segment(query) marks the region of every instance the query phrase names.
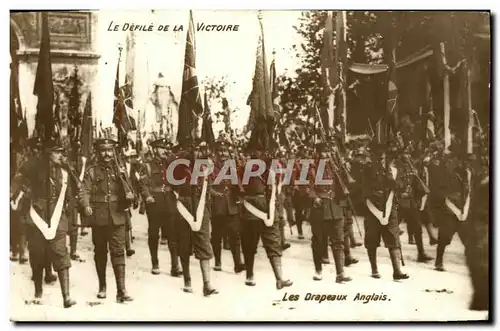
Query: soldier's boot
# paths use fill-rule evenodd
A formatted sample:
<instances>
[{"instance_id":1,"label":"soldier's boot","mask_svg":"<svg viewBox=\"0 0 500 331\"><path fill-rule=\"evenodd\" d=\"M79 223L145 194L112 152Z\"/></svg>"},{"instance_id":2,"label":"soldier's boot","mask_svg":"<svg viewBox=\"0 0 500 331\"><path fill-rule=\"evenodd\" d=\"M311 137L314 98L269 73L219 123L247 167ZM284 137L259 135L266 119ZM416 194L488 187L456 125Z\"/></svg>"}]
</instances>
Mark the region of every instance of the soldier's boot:
<instances>
[{"instance_id":1,"label":"soldier's boot","mask_svg":"<svg viewBox=\"0 0 500 331\"><path fill-rule=\"evenodd\" d=\"M348 231L350 240L351 248L359 247L362 246L362 243L357 242L354 234L353 225L351 225L353 224L349 225Z\"/></svg>"},{"instance_id":2,"label":"soldier's boot","mask_svg":"<svg viewBox=\"0 0 500 331\"><path fill-rule=\"evenodd\" d=\"M225 235L222 237L223 245L223 249L226 250L230 250L230 243L229 236Z\"/></svg>"},{"instance_id":3,"label":"soldier's boot","mask_svg":"<svg viewBox=\"0 0 500 331\"><path fill-rule=\"evenodd\" d=\"M127 257L130 257L134 255L135 254L135 250L131 248L131 239L130 232L127 228L125 234L125 241L126 253Z\"/></svg>"},{"instance_id":4,"label":"soldier's boot","mask_svg":"<svg viewBox=\"0 0 500 331\"><path fill-rule=\"evenodd\" d=\"M414 235L417 247L418 253L417 262L424 263L432 260L433 258L429 256L426 254L424 249L423 242L422 233L420 232Z\"/></svg>"},{"instance_id":5,"label":"soldier's boot","mask_svg":"<svg viewBox=\"0 0 500 331\"><path fill-rule=\"evenodd\" d=\"M168 243L167 230L167 226L165 225L164 224L161 228L160 244L163 245L169 244Z\"/></svg>"},{"instance_id":6,"label":"soldier's boot","mask_svg":"<svg viewBox=\"0 0 500 331\"><path fill-rule=\"evenodd\" d=\"M313 280L318 281L322 280L322 265L321 256L320 258L319 254L315 253L315 250L313 250L313 258L315 269L315 273L313 277Z\"/></svg>"},{"instance_id":7,"label":"soldier's boot","mask_svg":"<svg viewBox=\"0 0 500 331\"><path fill-rule=\"evenodd\" d=\"M222 241L220 237L218 238L212 238L212 242L211 242L213 250L215 262L214 268L214 271L222 271L221 262L221 249L222 251L221 241ZM218 240L219 242L216 241Z\"/></svg>"},{"instance_id":8,"label":"soldier's boot","mask_svg":"<svg viewBox=\"0 0 500 331\"><path fill-rule=\"evenodd\" d=\"M43 268L34 268L33 271L33 277L35 291L34 298L34 303L36 304L40 304L42 303L43 289Z\"/></svg>"},{"instance_id":9,"label":"soldier's boot","mask_svg":"<svg viewBox=\"0 0 500 331\"><path fill-rule=\"evenodd\" d=\"M350 242L350 238L348 233L347 232L344 236L344 250L345 262L345 266L349 266L353 264L355 264L359 262L357 258L352 257L351 253Z\"/></svg>"},{"instance_id":10,"label":"soldier's boot","mask_svg":"<svg viewBox=\"0 0 500 331\"><path fill-rule=\"evenodd\" d=\"M200 267L202 272L203 284L203 295L207 297L211 295L218 294L219 292L214 288L212 286L210 282L210 260L206 259L207 260L200 260Z\"/></svg>"},{"instance_id":11,"label":"soldier's boot","mask_svg":"<svg viewBox=\"0 0 500 331\"><path fill-rule=\"evenodd\" d=\"M170 254L171 262L171 268L170 273L172 277L180 277L183 273L179 265L179 258L178 253L177 246L169 241L168 244Z\"/></svg>"},{"instance_id":12,"label":"soldier's boot","mask_svg":"<svg viewBox=\"0 0 500 331\"><path fill-rule=\"evenodd\" d=\"M158 236L154 236L150 234L148 234L148 245L150 253L152 265L151 274L156 275L160 274L159 264L158 257L158 240L159 240Z\"/></svg>"},{"instance_id":13,"label":"soldier's boot","mask_svg":"<svg viewBox=\"0 0 500 331\"><path fill-rule=\"evenodd\" d=\"M396 280L408 279L409 277L410 276L402 272L401 267L401 252L400 248L389 248L389 252L392 265L393 269L393 279Z\"/></svg>"},{"instance_id":14,"label":"soldier's boot","mask_svg":"<svg viewBox=\"0 0 500 331\"><path fill-rule=\"evenodd\" d=\"M377 279L381 278L381 277L378 270L377 261L377 248L370 248L368 249L367 250L368 256L371 268L371 277Z\"/></svg>"},{"instance_id":15,"label":"soldier's boot","mask_svg":"<svg viewBox=\"0 0 500 331\"><path fill-rule=\"evenodd\" d=\"M322 264L330 264L330 262L328 252L328 236L327 238L326 236L325 241L322 245Z\"/></svg>"},{"instance_id":16,"label":"soldier's boot","mask_svg":"<svg viewBox=\"0 0 500 331\"><path fill-rule=\"evenodd\" d=\"M443 264L443 260L445 249L446 246L440 243L438 243L437 250L437 252L435 264L435 270L440 271L445 271L444 265Z\"/></svg>"},{"instance_id":17,"label":"soldier's boot","mask_svg":"<svg viewBox=\"0 0 500 331\"><path fill-rule=\"evenodd\" d=\"M21 234L20 238L19 247L19 263L21 264L25 264L28 260L25 255L26 247L26 236L25 234Z\"/></svg>"},{"instance_id":18,"label":"soldier's boot","mask_svg":"<svg viewBox=\"0 0 500 331\"><path fill-rule=\"evenodd\" d=\"M242 262L241 257L241 246L240 242L237 237L236 239L232 237L231 247L231 251L233 259L234 265L234 272L237 274L245 270L245 266Z\"/></svg>"},{"instance_id":19,"label":"soldier's boot","mask_svg":"<svg viewBox=\"0 0 500 331\"><path fill-rule=\"evenodd\" d=\"M407 224L408 241L408 244L413 245L415 244L415 234L412 230L409 224L409 222L406 222Z\"/></svg>"},{"instance_id":20,"label":"soldier's boot","mask_svg":"<svg viewBox=\"0 0 500 331\"><path fill-rule=\"evenodd\" d=\"M436 245L438 242L437 238L431 223L429 221L425 226L425 228L429 237L429 244L432 246Z\"/></svg>"},{"instance_id":21,"label":"soldier's boot","mask_svg":"<svg viewBox=\"0 0 500 331\"><path fill-rule=\"evenodd\" d=\"M275 256L270 259L270 260L276 280L276 288L279 290L285 287L290 287L293 283L290 279L285 280L283 279L282 264L281 257L279 256Z\"/></svg>"},{"instance_id":22,"label":"soldier's boot","mask_svg":"<svg viewBox=\"0 0 500 331\"><path fill-rule=\"evenodd\" d=\"M80 258L80 257L77 253L77 247L78 237L77 233L70 235L70 258L73 260L79 260Z\"/></svg>"},{"instance_id":23,"label":"soldier's boot","mask_svg":"<svg viewBox=\"0 0 500 331\"><path fill-rule=\"evenodd\" d=\"M245 259L246 275L245 285L250 286L254 286L257 284L256 283L254 279L254 263L255 255L251 254L245 254L244 259Z\"/></svg>"},{"instance_id":24,"label":"soldier's boot","mask_svg":"<svg viewBox=\"0 0 500 331\"><path fill-rule=\"evenodd\" d=\"M49 262L47 262L45 269L45 283L48 284L52 284L57 281L57 276L53 273L52 268L52 264L49 260Z\"/></svg>"},{"instance_id":25,"label":"soldier's boot","mask_svg":"<svg viewBox=\"0 0 500 331\"><path fill-rule=\"evenodd\" d=\"M192 293L191 280L190 269L189 260L189 256L187 257L182 257L180 258L183 271L183 275L184 283L183 291L187 293Z\"/></svg>"},{"instance_id":26,"label":"soldier's boot","mask_svg":"<svg viewBox=\"0 0 500 331\"><path fill-rule=\"evenodd\" d=\"M68 268L58 271L58 273L59 279L63 301L64 308L69 308L77 303L75 302L77 301L72 300L70 296L70 291L69 272L69 268Z\"/></svg>"},{"instance_id":27,"label":"soldier's boot","mask_svg":"<svg viewBox=\"0 0 500 331\"><path fill-rule=\"evenodd\" d=\"M106 267L107 261L105 260L101 260L99 261L95 261L96 270L98 278L99 287L97 295L97 298L102 299L106 298L106 289L107 291L106 284Z\"/></svg>"},{"instance_id":28,"label":"soldier's boot","mask_svg":"<svg viewBox=\"0 0 500 331\"><path fill-rule=\"evenodd\" d=\"M291 247L290 243L287 243L285 239L285 231L283 226L280 226L280 230L281 244L283 251Z\"/></svg>"},{"instance_id":29,"label":"soldier's boot","mask_svg":"<svg viewBox=\"0 0 500 331\"><path fill-rule=\"evenodd\" d=\"M133 298L127 294L125 284L125 265L115 265L113 269L114 269L115 276L117 289L117 294L116 299L117 303L123 303L131 301L133 301Z\"/></svg>"},{"instance_id":30,"label":"soldier's boot","mask_svg":"<svg viewBox=\"0 0 500 331\"><path fill-rule=\"evenodd\" d=\"M335 263L337 277L336 275L336 283L341 283L348 282L352 280L352 278L345 276L344 269L345 260L344 251L342 250L333 250L333 254Z\"/></svg>"},{"instance_id":31,"label":"soldier's boot","mask_svg":"<svg viewBox=\"0 0 500 331\"><path fill-rule=\"evenodd\" d=\"M302 224L302 220L298 221L297 220L296 226L297 224L298 238L299 239L304 239Z\"/></svg>"},{"instance_id":32,"label":"soldier's boot","mask_svg":"<svg viewBox=\"0 0 500 331\"><path fill-rule=\"evenodd\" d=\"M472 300L469 307L470 310L479 311L488 310L489 308L489 297L488 284L476 282L477 285L474 287L474 291Z\"/></svg>"}]
</instances>

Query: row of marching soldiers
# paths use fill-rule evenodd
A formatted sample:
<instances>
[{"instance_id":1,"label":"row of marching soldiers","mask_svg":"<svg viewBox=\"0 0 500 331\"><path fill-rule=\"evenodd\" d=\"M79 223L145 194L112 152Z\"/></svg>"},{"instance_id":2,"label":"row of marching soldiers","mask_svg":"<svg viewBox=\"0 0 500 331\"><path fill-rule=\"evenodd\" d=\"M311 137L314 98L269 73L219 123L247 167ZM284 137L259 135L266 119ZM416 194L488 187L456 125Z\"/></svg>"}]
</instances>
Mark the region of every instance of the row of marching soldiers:
<instances>
[{"instance_id":1,"label":"row of marching soldiers","mask_svg":"<svg viewBox=\"0 0 500 331\"><path fill-rule=\"evenodd\" d=\"M134 254L130 246L130 208L140 199L148 220L148 243L153 274L159 274L160 262L158 258L160 231L168 242L171 276L184 278L183 292L192 293L189 259L193 254L200 262L203 280L203 295L208 296L218 293L210 281L210 260L215 258L214 271L222 270L221 254L223 237L228 237L235 273L246 272L245 286L255 286L254 260L260 238L275 274L277 290L291 285L292 281L283 276L281 258L283 250L290 246L285 241L284 218L297 227L299 239L304 239L303 222L307 221L311 224L314 280L323 279L322 266L328 259L328 244L332 248L336 271L336 283L351 281L344 268L359 262L351 255L351 248L357 246L353 229L360 215L364 220L364 239L373 278L382 278L378 270L377 251L382 238L390 254L394 281L409 278L402 270L402 257L399 222L405 220L418 248L417 263L433 260L425 251L422 238L422 225L428 230L431 243L437 245L435 270L444 271L444 252L457 231L465 247L474 287L473 309L487 309L488 299L489 146L485 138L474 154L466 155L459 153L458 145L447 151L435 145L423 150L373 144L339 152L339 144L318 144L315 151L304 146L285 155L284 150L272 155L255 148L239 149L225 141L219 141L211 152L203 141L183 149L162 139L150 143L153 153L138 160L130 154L126 163L117 160L117 142L110 139L102 139L95 142L95 160L90 161L81 182L73 166L66 161L60 144L56 141L31 145L42 150L30 156L22 165L13 182L11 201L14 210L20 210L25 220L30 262L33 272L36 302L41 300L43 271L50 262L58 273L65 308L75 304L69 293L69 270L71 261L66 244L70 212L78 207L85 224L91 227L98 284L98 299L107 296L106 272L108 250L116 279L117 301L122 303L133 300L125 288L125 256ZM244 184L233 185L230 180L216 181L220 171L226 173L227 160L235 161L240 180L250 159L261 159L268 165L265 172ZM291 184L287 186L267 186L268 176L276 176L276 183L283 179L283 175L276 175L269 170L272 158L281 158L284 168L290 159L295 159ZM195 159L212 159L215 171L210 175L204 176L194 185L190 184ZM167 166L178 159L191 160L190 165L178 164L173 173L174 180L187 179L184 184L176 184L167 178ZM313 159L307 170L307 185L298 185L304 164L300 159ZM22 244L15 240L11 243L16 253ZM319 169L321 159L327 160L325 169ZM438 228L438 235L433 234L433 225ZM348 175L354 177L354 181L347 180Z\"/></svg>"}]
</instances>

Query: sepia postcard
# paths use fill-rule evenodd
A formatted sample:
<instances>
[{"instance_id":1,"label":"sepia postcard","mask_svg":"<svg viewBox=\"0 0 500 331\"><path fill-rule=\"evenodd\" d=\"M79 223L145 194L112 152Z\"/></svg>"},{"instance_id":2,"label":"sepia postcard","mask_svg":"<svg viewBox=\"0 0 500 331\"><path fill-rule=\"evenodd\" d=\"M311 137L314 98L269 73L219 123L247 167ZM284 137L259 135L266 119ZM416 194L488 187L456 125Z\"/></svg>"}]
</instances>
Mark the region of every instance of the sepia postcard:
<instances>
[{"instance_id":1,"label":"sepia postcard","mask_svg":"<svg viewBox=\"0 0 500 331\"><path fill-rule=\"evenodd\" d=\"M58 321L269 322L401 322L490 321L490 232L491 34L490 11L269 10L124 10L10 11L10 274L9 317L14 322Z\"/></svg>"}]
</instances>

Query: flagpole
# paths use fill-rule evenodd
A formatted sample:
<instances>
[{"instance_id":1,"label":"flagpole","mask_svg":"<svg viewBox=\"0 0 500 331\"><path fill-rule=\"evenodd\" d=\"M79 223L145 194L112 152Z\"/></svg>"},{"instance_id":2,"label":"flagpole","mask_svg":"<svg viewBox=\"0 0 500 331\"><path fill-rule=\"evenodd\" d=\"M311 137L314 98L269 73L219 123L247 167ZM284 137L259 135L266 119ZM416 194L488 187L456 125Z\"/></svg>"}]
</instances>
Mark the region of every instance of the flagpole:
<instances>
[{"instance_id":1,"label":"flagpole","mask_svg":"<svg viewBox=\"0 0 500 331\"><path fill-rule=\"evenodd\" d=\"M445 52L445 46L444 42L440 42L440 47L442 58L443 64L445 68L444 71L443 85L444 95L444 134L445 152L449 150L451 143L450 122L450 87L449 74L447 68L447 64Z\"/></svg>"},{"instance_id":2,"label":"flagpole","mask_svg":"<svg viewBox=\"0 0 500 331\"><path fill-rule=\"evenodd\" d=\"M346 88L347 76L345 71L344 62L340 62L340 73L339 73L341 80L341 89L343 104L343 110L342 114L343 118L343 125L342 129L343 129L342 135L344 144L347 140L347 105ZM346 11L341 11L342 17L341 28L343 32L343 42L345 46L347 51L348 44L347 43L347 30L346 32L347 22ZM342 60L345 61L345 58Z\"/></svg>"}]
</instances>

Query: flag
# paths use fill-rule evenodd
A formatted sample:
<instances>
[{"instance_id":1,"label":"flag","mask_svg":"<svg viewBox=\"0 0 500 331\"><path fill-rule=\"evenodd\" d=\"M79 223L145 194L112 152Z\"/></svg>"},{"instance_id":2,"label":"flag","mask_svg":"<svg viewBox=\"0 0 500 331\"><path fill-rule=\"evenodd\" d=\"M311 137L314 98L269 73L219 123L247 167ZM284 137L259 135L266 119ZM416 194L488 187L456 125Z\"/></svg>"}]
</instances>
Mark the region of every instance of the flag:
<instances>
[{"instance_id":1,"label":"flag","mask_svg":"<svg viewBox=\"0 0 500 331\"><path fill-rule=\"evenodd\" d=\"M198 118L203 112L203 106L201 100L196 70L195 41L195 32L192 11L190 11L189 24L188 32L186 38L186 43L184 65L182 88L182 93L179 108L179 118L177 140L181 145L185 146L191 144L197 136L197 128Z\"/></svg>"},{"instance_id":2,"label":"flag","mask_svg":"<svg viewBox=\"0 0 500 331\"><path fill-rule=\"evenodd\" d=\"M338 82L338 75L337 68L333 61L334 56L333 45L333 12L328 10L323 35L323 43L321 51L321 66L323 81L323 87L324 95L327 100L326 111L321 111L321 116L322 120L325 125L325 130L328 135L329 129L334 127L334 118L335 96L335 88Z\"/></svg>"},{"instance_id":3,"label":"flag","mask_svg":"<svg viewBox=\"0 0 500 331\"><path fill-rule=\"evenodd\" d=\"M120 87L119 82L120 73L119 75L120 65L120 57L118 60L115 80L114 91L114 108L113 123L117 129L118 133L118 142L121 147L126 147L127 143L127 135L129 131L133 129L132 124L135 128L135 120L133 124L131 120L132 119L128 116L123 91Z\"/></svg>"},{"instance_id":4,"label":"flag","mask_svg":"<svg viewBox=\"0 0 500 331\"><path fill-rule=\"evenodd\" d=\"M398 89L396 83L396 68L395 47L389 56L388 73L389 77L388 82L388 88L387 111L387 117L389 128L389 132L394 135L398 125L398 106L397 108Z\"/></svg>"},{"instance_id":5,"label":"flag","mask_svg":"<svg viewBox=\"0 0 500 331\"><path fill-rule=\"evenodd\" d=\"M134 108L133 99L133 78L134 74L135 54L135 36L133 31L130 31L126 38L126 55L125 66L126 70L125 77L125 83L122 87L122 91L125 105L132 110Z\"/></svg>"},{"instance_id":6,"label":"flag","mask_svg":"<svg viewBox=\"0 0 500 331\"><path fill-rule=\"evenodd\" d=\"M274 118L276 122L280 117L281 115L280 96L278 90L278 81L276 72L275 61L274 57L270 66L270 76L271 92L271 96L274 112Z\"/></svg>"},{"instance_id":7,"label":"flag","mask_svg":"<svg viewBox=\"0 0 500 331\"><path fill-rule=\"evenodd\" d=\"M83 115L81 137L80 136L82 156L83 156L89 159L92 153L93 132L92 117L92 97L90 92L86 101Z\"/></svg>"},{"instance_id":8,"label":"flag","mask_svg":"<svg viewBox=\"0 0 500 331\"><path fill-rule=\"evenodd\" d=\"M271 95L271 86L268 74L266 61L264 37L263 24L259 16L260 33L258 41L255 68L253 80L253 86L250 99L251 110L247 127L251 132L249 144L256 148L269 149L271 146L271 140L273 136L274 126L274 112Z\"/></svg>"},{"instance_id":9,"label":"flag","mask_svg":"<svg viewBox=\"0 0 500 331\"><path fill-rule=\"evenodd\" d=\"M52 77L50 46L50 36L48 22L48 12L41 12L41 19L42 23L41 32L41 39L39 55L33 94L38 96L35 129L39 137L46 140L53 138L54 128L55 123L53 114L54 98L54 89Z\"/></svg>"},{"instance_id":10,"label":"flag","mask_svg":"<svg viewBox=\"0 0 500 331\"><path fill-rule=\"evenodd\" d=\"M209 106L206 91L204 94L204 112L203 117L202 132L201 136L202 140L206 142L209 146L213 146L215 142L215 139L212 124L211 114Z\"/></svg>"},{"instance_id":11,"label":"flag","mask_svg":"<svg viewBox=\"0 0 500 331\"><path fill-rule=\"evenodd\" d=\"M335 74L332 78L334 79L332 83L333 86L338 85L336 102L337 106L334 114L333 125L340 130L343 144L347 136L346 119L347 112L346 107L346 75L344 70L347 56L346 23L344 17L346 11L336 11L336 38L335 55L334 70Z\"/></svg>"},{"instance_id":12,"label":"flag","mask_svg":"<svg viewBox=\"0 0 500 331\"><path fill-rule=\"evenodd\" d=\"M425 122L425 133L424 140L430 142L430 141L434 141L436 135L435 134L435 126L434 121L435 121L433 100L431 84L430 80L428 78L426 85L426 99L428 104L427 107L427 114Z\"/></svg>"}]
</instances>

